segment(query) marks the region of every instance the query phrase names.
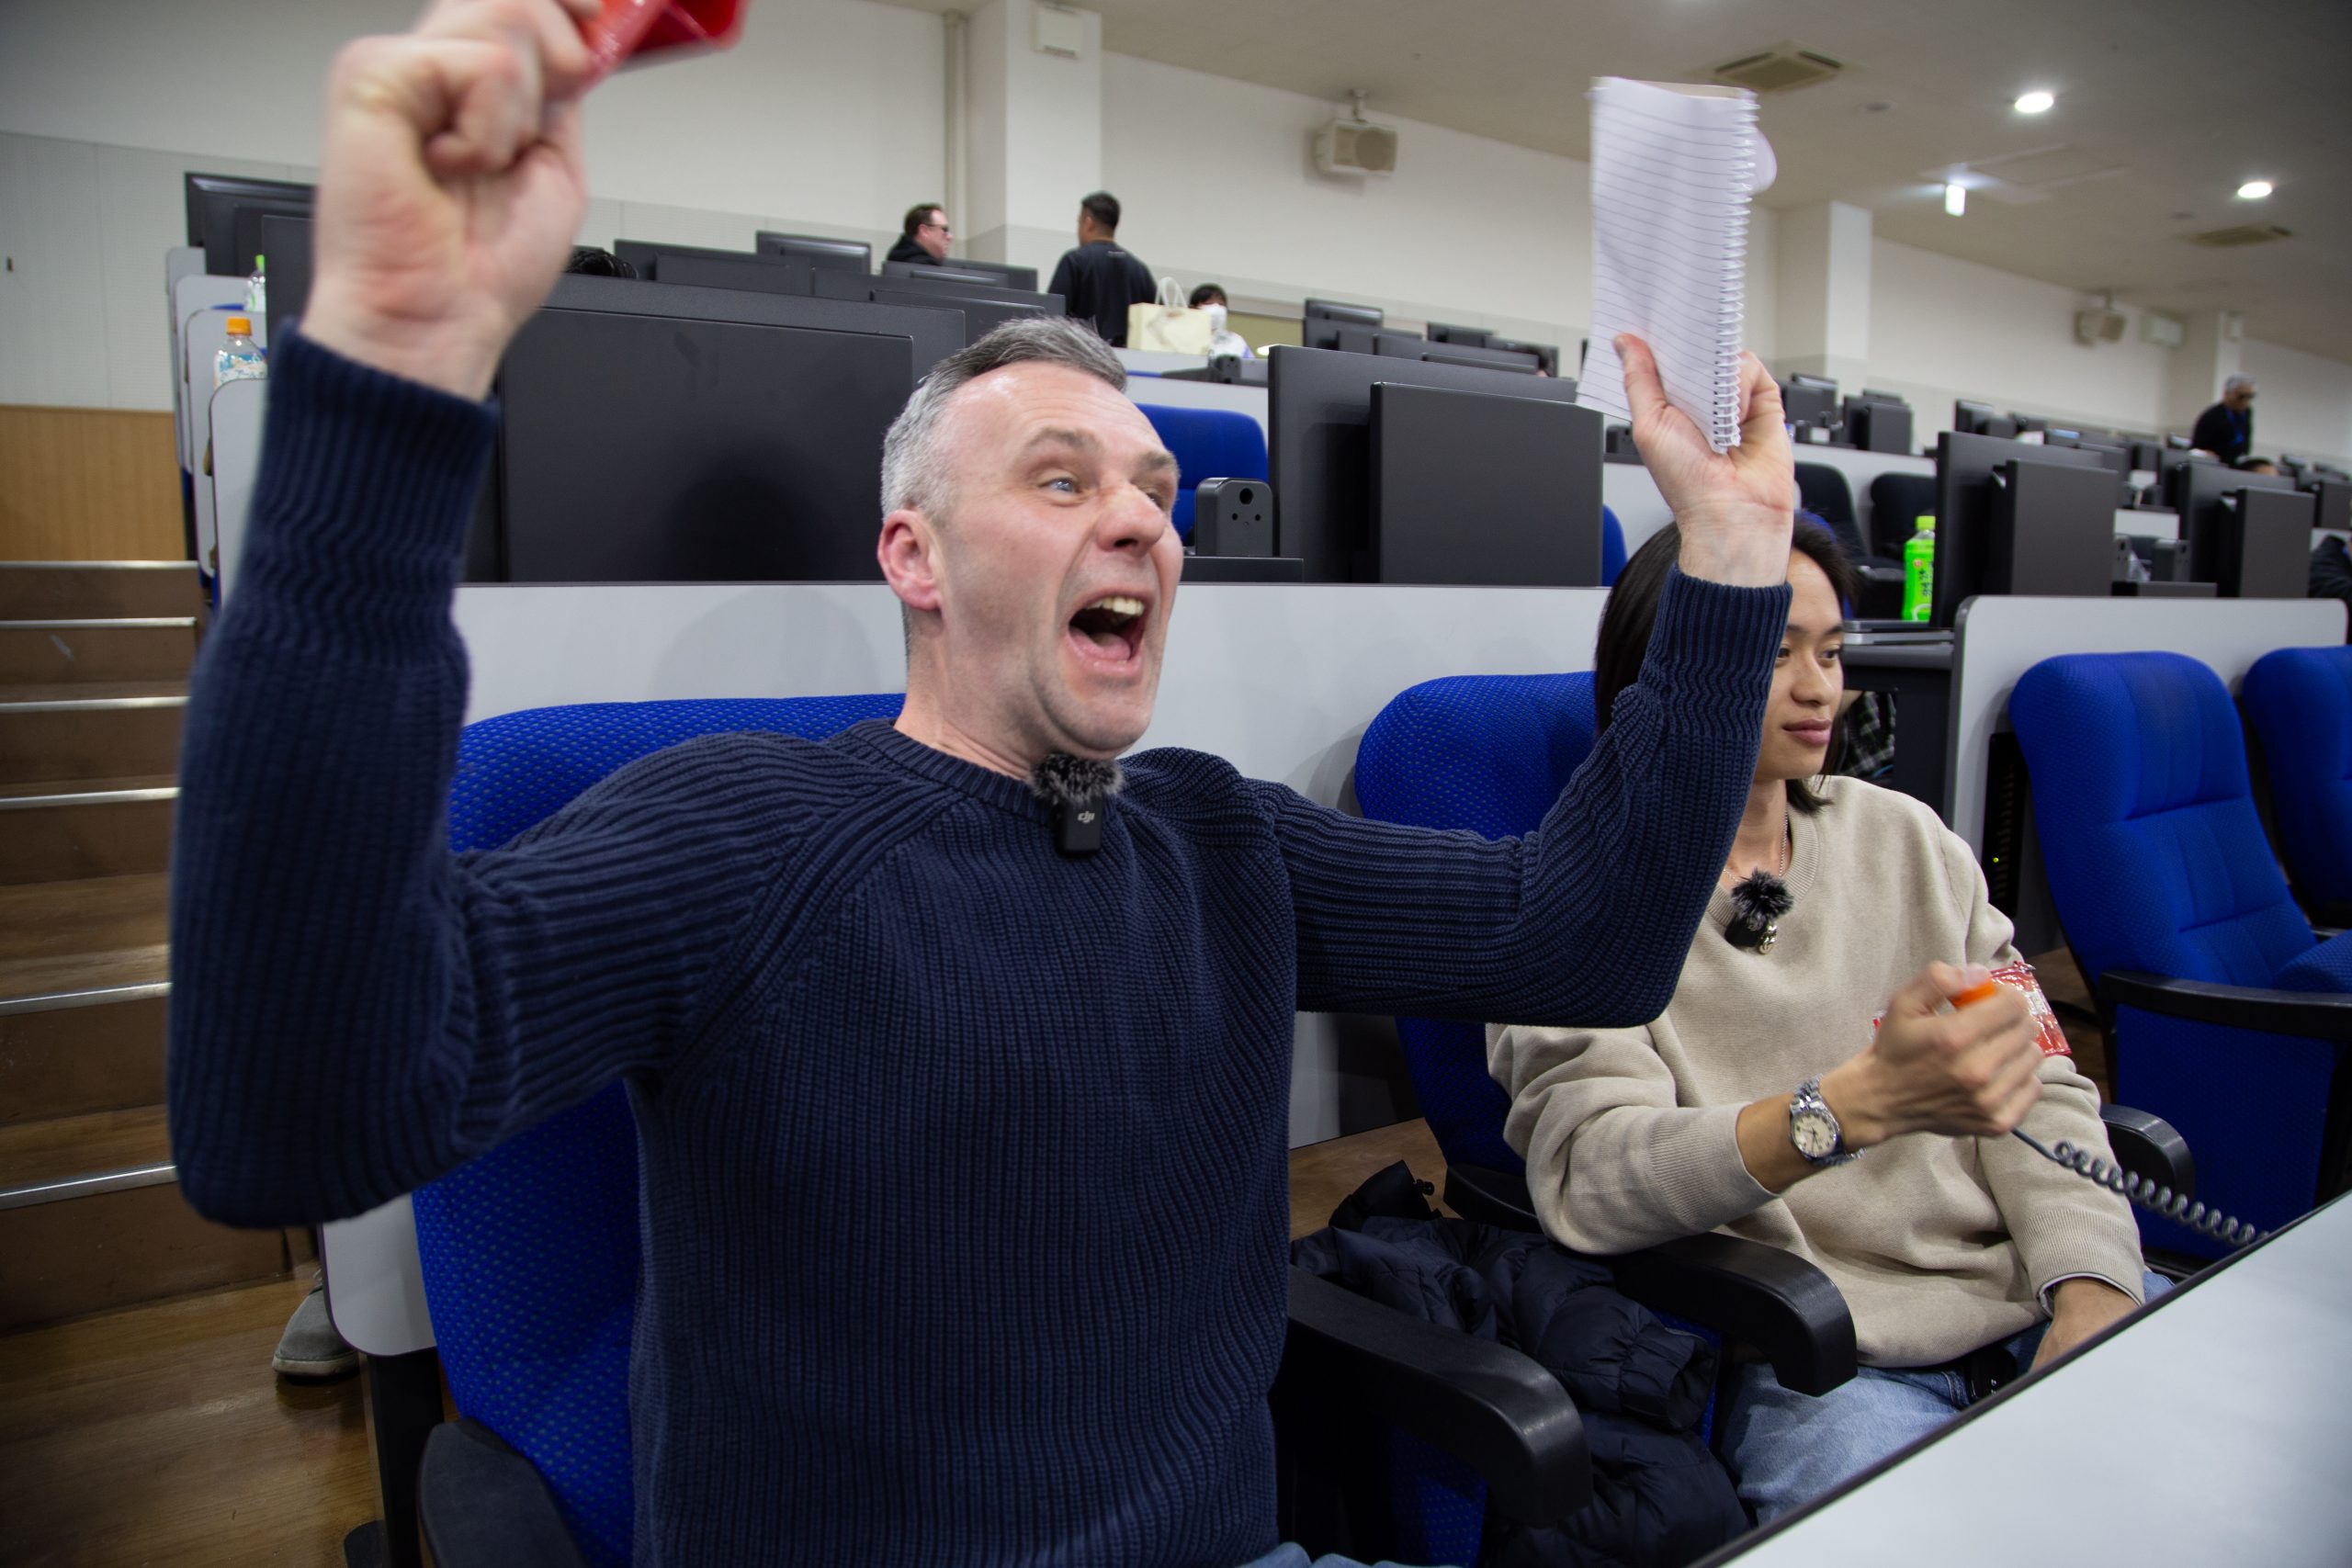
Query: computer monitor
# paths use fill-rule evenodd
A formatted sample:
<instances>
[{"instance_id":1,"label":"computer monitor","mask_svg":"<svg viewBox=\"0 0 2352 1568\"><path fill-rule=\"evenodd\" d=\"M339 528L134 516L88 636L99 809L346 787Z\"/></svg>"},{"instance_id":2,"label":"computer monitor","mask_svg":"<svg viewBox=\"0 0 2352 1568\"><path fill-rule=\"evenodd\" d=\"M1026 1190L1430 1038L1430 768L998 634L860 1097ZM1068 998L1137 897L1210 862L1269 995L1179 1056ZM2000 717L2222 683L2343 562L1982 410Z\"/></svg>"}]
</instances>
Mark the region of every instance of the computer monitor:
<instances>
[{"instance_id":1,"label":"computer monitor","mask_svg":"<svg viewBox=\"0 0 2352 1568\"><path fill-rule=\"evenodd\" d=\"M1386 584L1600 587L1601 530L1600 414L1567 403L1518 395L1383 382L1371 387L1370 553L1374 578Z\"/></svg>"},{"instance_id":2,"label":"computer monitor","mask_svg":"<svg viewBox=\"0 0 2352 1568\"><path fill-rule=\"evenodd\" d=\"M2132 469L2155 472L2160 469L2164 448L2161 443L2154 439L2135 437L2130 440L2130 465Z\"/></svg>"},{"instance_id":3,"label":"computer monitor","mask_svg":"<svg viewBox=\"0 0 2352 1568\"><path fill-rule=\"evenodd\" d=\"M2039 417L2013 412L2009 416L2015 423L2019 434L2047 431L2049 421Z\"/></svg>"},{"instance_id":4,"label":"computer monitor","mask_svg":"<svg viewBox=\"0 0 2352 1568\"><path fill-rule=\"evenodd\" d=\"M1430 346L1429 340L1417 333L1343 323L1336 328L1330 346L1340 352L1388 355L1394 357L1417 358Z\"/></svg>"},{"instance_id":5,"label":"computer monitor","mask_svg":"<svg viewBox=\"0 0 2352 1568\"><path fill-rule=\"evenodd\" d=\"M1385 312L1377 308L1308 298L1303 305L1302 336L1305 346L1330 350L1339 349L1338 333L1342 327L1378 329L1385 323Z\"/></svg>"},{"instance_id":6,"label":"computer monitor","mask_svg":"<svg viewBox=\"0 0 2352 1568\"><path fill-rule=\"evenodd\" d=\"M2183 466L2177 479L2180 536L2188 544L2192 579L2214 583L2220 597L2305 598L2312 531L2317 510L2317 497L2296 490L2285 476L2247 473L2209 462Z\"/></svg>"},{"instance_id":7,"label":"computer monitor","mask_svg":"<svg viewBox=\"0 0 2352 1568\"><path fill-rule=\"evenodd\" d=\"M865 242L762 231L755 233L755 247L760 254L782 258L806 260L815 270L872 274L872 246Z\"/></svg>"},{"instance_id":8,"label":"computer monitor","mask_svg":"<svg viewBox=\"0 0 2352 1568\"><path fill-rule=\"evenodd\" d=\"M691 246L662 242L616 240L611 247L615 257L629 265L640 281L673 281L662 270L665 263L678 258L730 264L771 266L800 280L798 287L788 291L808 294L809 265L804 257L795 261L754 253Z\"/></svg>"},{"instance_id":9,"label":"computer monitor","mask_svg":"<svg viewBox=\"0 0 2352 1568\"><path fill-rule=\"evenodd\" d=\"M260 223L262 252L266 257L266 320L273 335L299 318L305 308L312 279L312 223L309 219L265 213Z\"/></svg>"},{"instance_id":10,"label":"computer monitor","mask_svg":"<svg viewBox=\"0 0 2352 1568\"><path fill-rule=\"evenodd\" d=\"M2321 478L2311 491L2315 497L2314 528L2339 531L2352 531L2352 481L2330 478Z\"/></svg>"},{"instance_id":11,"label":"computer monitor","mask_svg":"<svg viewBox=\"0 0 2352 1568\"><path fill-rule=\"evenodd\" d=\"M469 578L512 581L873 581L882 440L921 376L963 343L957 313L586 276L564 276L510 345L496 379L503 416L494 468L469 551Z\"/></svg>"},{"instance_id":12,"label":"computer monitor","mask_svg":"<svg viewBox=\"0 0 2352 1568\"><path fill-rule=\"evenodd\" d=\"M989 287L1033 292L1038 288L1036 268L958 259L941 264L886 261L880 269L880 276L932 282L978 283Z\"/></svg>"},{"instance_id":13,"label":"computer monitor","mask_svg":"<svg viewBox=\"0 0 2352 1568\"><path fill-rule=\"evenodd\" d=\"M975 283L929 284L837 271L820 270L813 274L814 292L820 298L902 306L944 308L962 311L966 321L967 344L1006 321L1031 316L1065 316L1065 301L1059 295L997 288Z\"/></svg>"},{"instance_id":14,"label":"computer monitor","mask_svg":"<svg viewBox=\"0 0 2352 1568\"><path fill-rule=\"evenodd\" d=\"M1962 603L1984 591L1996 499L1994 475L2003 465L2019 461L2071 467L2093 471L2103 487L2108 481L2095 455L2066 448L2040 448L1986 435L1945 432L1939 436L1936 456L1936 529L1931 623L1938 627L1952 627ZM2101 547L2111 551L2113 500L2109 490L2103 523L2109 538Z\"/></svg>"},{"instance_id":15,"label":"computer monitor","mask_svg":"<svg viewBox=\"0 0 2352 1568\"><path fill-rule=\"evenodd\" d=\"M1888 454L1908 454L1912 448L1912 409L1898 400L1868 392L1843 400L1842 421L1848 441L1855 449Z\"/></svg>"},{"instance_id":16,"label":"computer monitor","mask_svg":"<svg viewBox=\"0 0 2352 1568\"><path fill-rule=\"evenodd\" d=\"M1810 376L1793 375L1780 382L1785 420L1792 424L1827 428L1838 423L1836 382Z\"/></svg>"},{"instance_id":17,"label":"computer monitor","mask_svg":"<svg viewBox=\"0 0 2352 1568\"><path fill-rule=\"evenodd\" d=\"M1526 376L1496 369L1280 345L1272 351L1269 381L1271 477L1277 499L1276 555L1303 558L1307 582L1371 581L1372 387L1382 382L1574 402L1576 384L1567 378ZM1599 506L1597 461L1603 421L1596 411L1585 411L1590 419L1581 423L1596 459L1593 505Z\"/></svg>"},{"instance_id":18,"label":"computer monitor","mask_svg":"<svg viewBox=\"0 0 2352 1568\"><path fill-rule=\"evenodd\" d=\"M1464 345L1429 344L1414 356L1426 363L1496 368L1515 374L1538 375L1543 367L1542 356L1531 351L1505 348L1498 343L1483 348Z\"/></svg>"},{"instance_id":19,"label":"computer monitor","mask_svg":"<svg viewBox=\"0 0 2352 1568\"><path fill-rule=\"evenodd\" d=\"M1454 325L1432 321L1427 326L1427 339L1431 342L1477 347L1487 346L1493 334L1488 329Z\"/></svg>"},{"instance_id":20,"label":"computer monitor","mask_svg":"<svg viewBox=\"0 0 2352 1568\"><path fill-rule=\"evenodd\" d=\"M1492 336L1484 346L1496 351L1534 355L1544 374L1559 377L1560 347L1556 345Z\"/></svg>"},{"instance_id":21,"label":"computer monitor","mask_svg":"<svg viewBox=\"0 0 2352 1568\"><path fill-rule=\"evenodd\" d=\"M696 254L673 251L660 254L654 280L665 285L736 289L781 295L807 297L812 293L812 274L805 261L787 262L745 254L735 256Z\"/></svg>"},{"instance_id":22,"label":"computer monitor","mask_svg":"<svg viewBox=\"0 0 2352 1568\"><path fill-rule=\"evenodd\" d=\"M266 254L260 225L266 215L309 218L314 205L314 186L296 183L189 172L184 176L187 244L204 248L206 273L216 276L249 276L254 268L256 257Z\"/></svg>"},{"instance_id":23,"label":"computer monitor","mask_svg":"<svg viewBox=\"0 0 2352 1568\"><path fill-rule=\"evenodd\" d=\"M1987 425L2001 417L1992 404L1964 400L1956 400L1953 405L1952 429L1960 434L1988 434Z\"/></svg>"},{"instance_id":24,"label":"computer monitor","mask_svg":"<svg viewBox=\"0 0 2352 1568\"><path fill-rule=\"evenodd\" d=\"M1979 593L2107 596L2115 561L2115 491L2109 477L2099 469L2037 459L2030 447L2010 444L2010 458L1995 468L1984 543L1985 570L1975 589Z\"/></svg>"}]
</instances>

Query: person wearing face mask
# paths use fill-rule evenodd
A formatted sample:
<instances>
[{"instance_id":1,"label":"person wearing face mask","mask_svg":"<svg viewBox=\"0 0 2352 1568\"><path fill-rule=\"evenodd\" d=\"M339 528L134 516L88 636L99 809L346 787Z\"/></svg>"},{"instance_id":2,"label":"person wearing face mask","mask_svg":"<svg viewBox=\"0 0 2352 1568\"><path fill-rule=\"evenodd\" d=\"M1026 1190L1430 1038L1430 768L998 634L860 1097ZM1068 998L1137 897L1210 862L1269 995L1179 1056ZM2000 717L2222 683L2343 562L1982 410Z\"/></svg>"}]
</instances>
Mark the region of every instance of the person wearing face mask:
<instances>
[{"instance_id":1,"label":"person wearing face mask","mask_svg":"<svg viewBox=\"0 0 2352 1568\"><path fill-rule=\"evenodd\" d=\"M1189 308L1205 310L1210 318L1212 335L1206 351L1212 357L1230 355L1246 359L1252 357L1252 352L1243 336L1228 329L1228 301L1222 287L1215 283L1203 283L1191 292L1188 300Z\"/></svg>"}]
</instances>

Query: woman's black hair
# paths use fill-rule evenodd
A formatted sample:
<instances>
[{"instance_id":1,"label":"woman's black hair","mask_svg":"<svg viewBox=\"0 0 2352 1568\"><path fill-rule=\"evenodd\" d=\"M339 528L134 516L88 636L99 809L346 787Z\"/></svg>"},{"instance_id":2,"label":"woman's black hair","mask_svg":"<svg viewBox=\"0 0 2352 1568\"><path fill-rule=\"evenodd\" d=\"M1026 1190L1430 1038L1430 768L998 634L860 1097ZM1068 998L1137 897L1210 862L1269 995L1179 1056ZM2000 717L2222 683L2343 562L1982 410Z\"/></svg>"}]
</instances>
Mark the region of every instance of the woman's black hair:
<instances>
[{"instance_id":1,"label":"woman's black hair","mask_svg":"<svg viewBox=\"0 0 2352 1568\"><path fill-rule=\"evenodd\" d=\"M1658 602L1679 551L1679 529L1670 522L1636 550L1625 564L1606 602L1596 643L1595 659L1596 734L1606 729L1616 696L1638 678L1653 630ZM1850 606L1858 592L1858 578L1832 532L1808 514L1800 513L1792 539L1792 547L1821 568L1841 606ZM1826 801L1803 780L1785 781L1791 808L1811 814ZM1823 772L1835 773L1844 745L1844 724L1834 724Z\"/></svg>"}]
</instances>

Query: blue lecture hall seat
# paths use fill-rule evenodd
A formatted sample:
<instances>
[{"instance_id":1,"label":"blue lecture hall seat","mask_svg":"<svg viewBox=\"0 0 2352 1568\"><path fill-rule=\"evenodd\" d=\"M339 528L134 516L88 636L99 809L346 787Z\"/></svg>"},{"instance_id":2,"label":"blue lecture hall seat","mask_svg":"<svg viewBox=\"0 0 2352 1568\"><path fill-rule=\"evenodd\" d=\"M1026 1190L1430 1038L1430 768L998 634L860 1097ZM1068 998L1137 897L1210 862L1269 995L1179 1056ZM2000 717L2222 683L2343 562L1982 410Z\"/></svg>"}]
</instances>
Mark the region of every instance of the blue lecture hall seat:
<instances>
[{"instance_id":1,"label":"blue lecture hall seat","mask_svg":"<svg viewBox=\"0 0 2352 1568\"><path fill-rule=\"evenodd\" d=\"M2278 649L2256 660L2243 681L2239 701L2261 748L2271 799L2277 845L2301 901L2325 925L2352 925L2352 646Z\"/></svg>"},{"instance_id":2,"label":"blue lecture hall seat","mask_svg":"<svg viewBox=\"0 0 2352 1568\"><path fill-rule=\"evenodd\" d=\"M1628 554L1622 525L1613 511L1605 505L1602 509L1601 583L1602 587L1612 587L1624 567Z\"/></svg>"},{"instance_id":3,"label":"blue lecture hall seat","mask_svg":"<svg viewBox=\"0 0 2352 1568\"><path fill-rule=\"evenodd\" d=\"M1256 420L1238 412L1147 404L1138 404L1179 464L1181 485L1174 506L1173 520L1180 536L1189 539L1193 529L1194 489L1205 478L1269 479L1269 461L1264 431Z\"/></svg>"},{"instance_id":4,"label":"blue lecture hall seat","mask_svg":"<svg viewBox=\"0 0 2352 1568\"><path fill-rule=\"evenodd\" d=\"M2053 657L2029 670L2012 694L2008 711L2030 772L2041 849L2060 921L2110 1025L2116 1094L2172 1122L2198 1155L2199 1200L2267 1230L2290 1221L2343 1187L2347 1094L2341 1076L2352 1010L2352 935L2321 942L2289 892L2256 813L2239 717L2219 676L2200 661L2171 652ZM2142 1233L2150 1245L2211 1257L2218 1245L2145 1214Z\"/></svg>"},{"instance_id":5,"label":"blue lecture hall seat","mask_svg":"<svg viewBox=\"0 0 2352 1568\"><path fill-rule=\"evenodd\" d=\"M639 1267L636 1135L624 1086L616 1085L509 1141L413 1195L419 1250L440 1354L458 1408L529 1457L553 1494L574 1540L592 1563L625 1563L629 1558L633 1509L626 1386ZM494 847L540 821L623 764L708 733L768 729L818 739L867 718L896 716L903 700L898 694L836 697L618 703L525 710L476 722L462 733L451 799L450 846L458 852Z\"/></svg>"}]
</instances>

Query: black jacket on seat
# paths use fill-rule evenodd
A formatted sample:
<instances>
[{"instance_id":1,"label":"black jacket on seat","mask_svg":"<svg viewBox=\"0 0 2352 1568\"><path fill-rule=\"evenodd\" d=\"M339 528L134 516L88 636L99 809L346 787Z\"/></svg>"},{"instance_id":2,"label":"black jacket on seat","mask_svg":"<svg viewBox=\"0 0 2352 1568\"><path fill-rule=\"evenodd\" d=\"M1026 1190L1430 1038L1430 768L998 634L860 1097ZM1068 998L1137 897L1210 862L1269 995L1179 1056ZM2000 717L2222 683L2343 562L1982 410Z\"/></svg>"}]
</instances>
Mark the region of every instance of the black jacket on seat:
<instances>
[{"instance_id":1,"label":"black jacket on seat","mask_svg":"<svg viewBox=\"0 0 2352 1568\"><path fill-rule=\"evenodd\" d=\"M1685 1563L1749 1528L1727 1475L1697 1430L1713 1389L1718 1354L1705 1339L1674 1328L1614 1289L1605 1265L1567 1252L1539 1235L1442 1217L1416 1218L1364 1210L1401 1207L1374 1194L1391 1173L1382 1173L1334 1213L1335 1224L1292 1243L1293 1263L1397 1310L1520 1349L1556 1376L1582 1416L1594 1470L1594 1501L1558 1529L1529 1529L1489 1513L1481 1560L1510 1568Z\"/></svg>"}]
</instances>

